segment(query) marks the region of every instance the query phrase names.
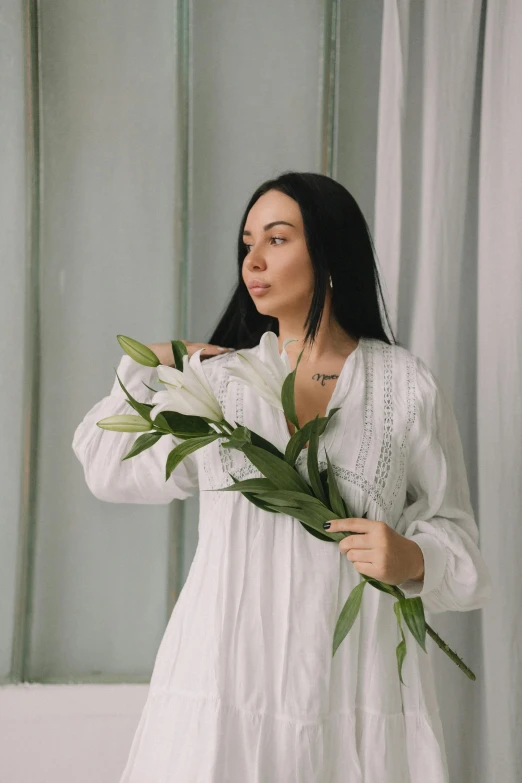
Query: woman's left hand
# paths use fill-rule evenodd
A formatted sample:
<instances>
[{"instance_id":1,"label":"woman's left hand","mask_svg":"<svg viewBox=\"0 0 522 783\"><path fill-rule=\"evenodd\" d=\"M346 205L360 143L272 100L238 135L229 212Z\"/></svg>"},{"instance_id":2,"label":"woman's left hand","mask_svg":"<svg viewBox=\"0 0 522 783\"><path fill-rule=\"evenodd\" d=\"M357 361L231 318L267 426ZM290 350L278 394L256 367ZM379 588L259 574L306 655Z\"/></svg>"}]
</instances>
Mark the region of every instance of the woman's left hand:
<instances>
[{"instance_id":1,"label":"woman's left hand","mask_svg":"<svg viewBox=\"0 0 522 783\"><path fill-rule=\"evenodd\" d=\"M328 532L352 532L358 534L344 537L338 544L340 551L351 561L358 572L391 585L396 585L408 580L422 581L424 577L424 560L421 548L413 541L400 534L384 522L361 518L332 519Z\"/></svg>"}]
</instances>

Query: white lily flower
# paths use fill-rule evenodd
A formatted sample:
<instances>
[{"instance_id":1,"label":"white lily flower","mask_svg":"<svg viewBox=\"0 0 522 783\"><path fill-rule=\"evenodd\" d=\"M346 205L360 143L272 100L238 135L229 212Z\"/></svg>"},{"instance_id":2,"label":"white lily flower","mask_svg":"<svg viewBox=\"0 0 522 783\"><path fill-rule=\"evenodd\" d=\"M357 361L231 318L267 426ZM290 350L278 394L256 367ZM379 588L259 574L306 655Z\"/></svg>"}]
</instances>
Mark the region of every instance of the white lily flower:
<instances>
[{"instance_id":1,"label":"white lily flower","mask_svg":"<svg viewBox=\"0 0 522 783\"><path fill-rule=\"evenodd\" d=\"M230 376L228 382L234 381L242 383L250 387L271 405L283 412L281 397L283 383L285 379L292 371L286 349L286 345L290 342L297 340L297 338L288 338L284 340L281 355L279 351L278 338L274 332L268 331L262 335L260 342L260 350L263 360L251 353L247 355L237 351L237 355L240 360L240 366L224 366Z\"/></svg>"},{"instance_id":2,"label":"white lily flower","mask_svg":"<svg viewBox=\"0 0 522 783\"><path fill-rule=\"evenodd\" d=\"M155 407L151 409L151 419L155 419L158 413L164 411L172 411L187 415L200 416L207 418L215 422L221 422L225 417L201 366L200 355L203 349L199 349L189 358L186 353L183 357L183 371L166 365L157 365L158 380L166 385L167 390L156 392L150 401Z\"/></svg>"}]
</instances>

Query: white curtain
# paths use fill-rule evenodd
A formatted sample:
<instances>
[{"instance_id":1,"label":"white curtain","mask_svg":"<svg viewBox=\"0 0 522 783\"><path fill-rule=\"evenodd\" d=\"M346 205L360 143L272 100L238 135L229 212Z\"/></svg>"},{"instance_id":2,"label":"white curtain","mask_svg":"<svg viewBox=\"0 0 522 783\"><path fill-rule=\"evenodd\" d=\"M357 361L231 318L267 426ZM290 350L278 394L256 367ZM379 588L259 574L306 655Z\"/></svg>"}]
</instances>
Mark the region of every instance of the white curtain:
<instances>
[{"instance_id":1,"label":"white curtain","mask_svg":"<svg viewBox=\"0 0 522 783\"><path fill-rule=\"evenodd\" d=\"M430 365L452 400L459 423L482 550L492 573L494 595L487 609L470 612L439 615L433 625L474 671L478 679L471 681L431 643L451 778L457 783L519 783L522 778L521 728L522 724L522 523L522 402L522 51L520 47L522 4L519 0L441 0L423 3L407 0L384 0L376 187L375 243L391 309L400 340Z\"/></svg>"}]
</instances>

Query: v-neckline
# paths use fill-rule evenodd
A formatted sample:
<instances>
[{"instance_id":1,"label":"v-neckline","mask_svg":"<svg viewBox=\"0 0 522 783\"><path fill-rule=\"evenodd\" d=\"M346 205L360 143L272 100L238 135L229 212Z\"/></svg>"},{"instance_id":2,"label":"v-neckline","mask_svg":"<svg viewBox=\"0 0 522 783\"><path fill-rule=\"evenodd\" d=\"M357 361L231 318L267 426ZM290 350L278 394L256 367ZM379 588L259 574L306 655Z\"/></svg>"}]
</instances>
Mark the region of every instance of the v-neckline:
<instances>
[{"instance_id":1,"label":"v-neckline","mask_svg":"<svg viewBox=\"0 0 522 783\"><path fill-rule=\"evenodd\" d=\"M334 407L340 399L346 385L346 377L347 369L355 360L355 355L360 351L362 342L365 338L361 337L355 349L346 357L338 377L336 384L326 408L325 417L329 414L330 410ZM282 426L283 433L285 434L285 448L292 436L288 429L286 418L283 410L277 410L278 415L278 419ZM299 457L308 452L308 447L303 447L299 453ZM329 424L326 431L328 431Z\"/></svg>"}]
</instances>

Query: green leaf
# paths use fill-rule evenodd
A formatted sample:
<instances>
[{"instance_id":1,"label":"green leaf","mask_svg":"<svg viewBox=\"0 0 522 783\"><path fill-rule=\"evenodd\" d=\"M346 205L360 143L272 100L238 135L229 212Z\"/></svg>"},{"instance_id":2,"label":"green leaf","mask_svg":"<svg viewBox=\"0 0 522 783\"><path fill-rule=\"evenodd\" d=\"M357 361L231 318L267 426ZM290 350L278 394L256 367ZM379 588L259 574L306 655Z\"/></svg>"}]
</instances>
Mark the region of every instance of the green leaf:
<instances>
[{"instance_id":1,"label":"green leaf","mask_svg":"<svg viewBox=\"0 0 522 783\"><path fill-rule=\"evenodd\" d=\"M152 432L145 433L137 438L132 448L122 460L123 461L135 456L155 444L164 434L153 430Z\"/></svg>"},{"instance_id":2,"label":"green leaf","mask_svg":"<svg viewBox=\"0 0 522 783\"><path fill-rule=\"evenodd\" d=\"M338 618L334 632L333 647L332 657L334 656L337 649L351 628L356 618L360 608L363 592L366 582L362 581L352 590Z\"/></svg>"},{"instance_id":3,"label":"green leaf","mask_svg":"<svg viewBox=\"0 0 522 783\"><path fill-rule=\"evenodd\" d=\"M318 532L323 532L322 523L316 519L314 514L311 514L309 509L306 509L301 506L282 506L280 509L276 509L303 522L307 526L313 527ZM338 534L332 534L332 539L334 541L333 536Z\"/></svg>"},{"instance_id":4,"label":"green leaf","mask_svg":"<svg viewBox=\"0 0 522 783\"><path fill-rule=\"evenodd\" d=\"M266 503L255 495L254 493L248 492L243 492L244 497L251 502L256 506L262 510L268 512L272 512L272 508Z\"/></svg>"},{"instance_id":5,"label":"green leaf","mask_svg":"<svg viewBox=\"0 0 522 783\"><path fill-rule=\"evenodd\" d=\"M279 511L282 513L286 513L286 509L292 509L299 507L304 514L305 510L303 505L296 506L299 501L281 496L275 492L257 491L259 495L264 497L265 500L271 504L274 509Z\"/></svg>"},{"instance_id":6,"label":"green leaf","mask_svg":"<svg viewBox=\"0 0 522 783\"><path fill-rule=\"evenodd\" d=\"M299 425L295 408L295 398L294 389L296 372L304 351L304 347L299 354L296 363L296 368L286 376L283 383L281 393L281 398L284 414L289 421L299 430Z\"/></svg>"},{"instance_id":7,"label":"green leaf","mask_svg":"<svg viewBox=\"0 0 522 783\"><path fill-rule=\"evenodd\" d=\"M183 414L176 411L163 410L156 418L162 416L171 433L180 438L187 438L197 436L209 435L215 432L204 418L199 416Z\"/></svg>"},{"instance_id":8,"label":"green leaf","mask_svg":"<svg viewBox=\"0 0 522 783\"><path fill-rule=\"evenodd\" d=\"M96 423L100 428L112 431L121 432L147 432L152 430L151 424L140 416L132 414L121 414L104 418Z\"/></svg>"},{"instance_id":9,"label":"green leaf","mask_svg":"<svg viewBox=\"0 0 522 783\"><path fill-rule=\"evenodd\" d=\"M237 479L235 484L220 488L219 491L251 491L255 492L259 490L266 490L272 492L276 489L272 482L265 478L250 478L252 479L238 480Z\"/></svg>"},{"instance_id":10,"label":"green leaf","mask_svg":"<svg viewBox=\"0 0 522 783\"><path fill-rule=\"evenodd\" d=\"M409 598L399 598L398 601L405 621L410 631L423 650L427 652L425 644L426 632L426 626L423 603L420 597L417 596Z\"/></svg>"},{"instance_id":11,"label":"green leaf","mask_svg":"<svg viewBox=\"0 0 522 783\"><path fill-rule=\"evenodd\" d=\"M331 462L325 449L327 465L328 489L328 499L327 503L334 513L340 518L346 518L348 517L346 505L339 491Z\"/></svg>"},{"instance_id":12,"label":"green leaf","mask_svg":"<svg viewBox=\"0 0 522 783\"><path fill-rule=\"evenodd\" d=\"M117 335L117 339L121 347L133 360L142 365L152 367L158 366L161 363L155 353L147 346L129 337L122 335Z\"/></svg>"},{"instance_id":13,"label":"green leaf","mask_svg":"<svg viewBox=\"0 0 522 783\"><path fill-rule=\"evenodd\" d=\"M309 440L311 431L315 423L315 419L307 422L292 435L286 446L285 453L285 459L289 464L293 466ZM322 435L330 419L334 413L341 408L335 408L330 411L326 417L321 417L317 418L317 429L319 436Z\"/></svg>"},{"instance_id":14,"label":"green leaf","mask_svg":"<svg viewBox=\"0 0 522 783\"><path fill-rule=\"evenodd\" d=\"M257 433L249 429L250 435L250 439L252 444L267 451L280 459L284 459L284 455L274 444L267 440ZM237 426L241 426L236 422L235 422Z\"/></svg>"},{"instance_id":15,"label":"green leaf","mask_svg":"<svg viewBox=\"0 0 522 783\"><path fill-rule=\"evenodd\" d=\"M326 422L324 426L326 427L327 424L333 415L339 410L341 410L341 407L336 407L338 408L332 408L328 413L328 414L326 418Z\"/></svg>"},{"instance_id":16,"label":"green leaf","mask_svg":"<svg viewBox=\"0 0 522 783\"><path fill-rule=\"evenodd\" d=\"M251 432L247 427L240 425L233 430L233 432L224 436L229 440L224 440L222 444L221 444L223 448L234 448L242 451L244 446L251 444Z\"/></svg>"},{"instance_id":17,"label":"green leaf","mask_svg":"<svg viewBox=\"0 0 522 783\"><path fill-rule=\"evenodd\" d=\"M319 474L323 490L327 498L328 498L328 488L327 473L327 469L323 469L319 471ZM331 509L331 505L329 502L328 504L327 504Z\"/></svg>"},{"instance_id":18,"label":"green leaf","mask_svg":"<svg viewBox=\"0 0 522 783\"><path fill-rule=\"evenodd\" d=\"M150 422L153 428L163 433L169 433L170 430L165 419L161 413L157 415L153 422L150 413L153 406L150 404L137 401L128 391L124 385L116 372L117 379L120 385L127 397L127 401L145 420Z\"/></svg>"},{"instance_id":19,"label":"green leaf","mask_svg":"<svg viewBox=\"0 0 522 783\"><path fill-rule=\"evenodd\" d=\"M262 509L274 513L285 513L298 519L306 530L320 540L334 542L342 539L343 533L325 533L322 528L322 522L334 518L330 512L315 497L298 492L276 489L271 481L265 478L253 478L242 480L234 479L234 484L222 488L218 491L239 491ZM312 525L310 521L311 516L315 520ZM271 502L266 502L268 497Z\"/></svg>"},{"instance_id":20,"label":"green leaf","mask_svg":"<svg viewBox=\"0 0 522 783\"><path fill-rule=\"evenodd\" d=\"M325 518L325 514L315 508L303 503L296 505L288 505L286 500L281 500L262 491L259 495L273 506L273 511L283 513L294 517L309 526L321 534L325 534L322 524ZM328 535L329 540L338 541L342 539L342 534L334 532ZM328 518L332 518L331 513Z\"/></svg>"},{"instance_id":21,"label":"green leaf","mask_svg":"<svg viewBox=\"0 0 522 783\"><path fill-rule=\"evenodd\" d=\"M128 402L140 415L143 418L147 421L151 422L150 409L148 404L137 401L128 391L121 380L115 368L116 376L121 387L127 397Z\"/></svg>"},{"instance_id":22,"label":"green leaf","mask_svg":"<svg viewBox=\"0 0 522 783\"><path fill-rule=\"evenodd\" d=\"M315 528L325 537L323 540L337 541L342 539L343 533L333 533L326 535L322 528L322 523L335 518L329 509L322 504L318 499L306 494L292 490L277 489L269 479L257 478L246 479L220 489L219 491L249 491L254 492L273 506L274 510L293 509L300 509L300 517L305 516L305 521L310 525L314 519Z\"/></svg>"},{"instance_id":23,"label":"green leaf","mask_svg":"<svg viewBox=\"0 0 522 783\"><path fill-rule=\"evenodd\" d=\"M184 441L176 446L169 454L167 458L166 469L166 481L168 479L175 468L186 456L214 441L221 436L217 433L216 434L202 437L195 437Z\"/></svg>"},{"instance_id":24,"label":"green leaf","mask_svg":"<svg viewBox=\"0 0 522 783\"><path fill-rule=\"evenodd\" d=\"M302 522L306 529L322 541L339 541L343 538L343 533L326 534L322 528L323 522L334 518L329 510L317 499L312 496L290 490L282 490L274 488L272 482L265 478L254 478L239 481L235 484L220 489L220 491L252 491L266 503L265 510L275 513L286 513Z\"/></svg>"},{"instance_id":25,"label":"green leaf","mask_svg":"<svg viewBox=\"0 0 522 783\"><path fill-rule=\"evenodd\" d=\"M399 676L401 683L407 687L402 678L402 667L406 654L406 639L402 627L400 606L398 601L396 601L393 606L397 619L402 638L402 641L397 646L396 653Z\"/></svg>"},{"instance_id":26,"label":"green leaf","mask_svg":"<svg viewBox=\"0 0 522 783\"><path fill-rule=\"evenodd\" d=\"M243 491L242 493L246 499L262 510L265 511L272 511L269 505L259 498L252 492ZM245 484L235 477L229 471L229 474L233 480L235 484ZM228 487L226 488L222 488L218 491L223 491L230 488ZM257 479L257 481L269 481L266 479ZM256 481L256 479L251 480L245 480L248 481Z\"/></svg>"},{"instance_id":27,"label":"green leaf","mask_svg":"<svg viewBox=\"0 0 522 783\"><path fill-rule=\"evenodd\" d=\"M318 498L292 489L271 489L267 487L260 487L257 492L270 496L270 502L281 502L281 504L299 505L307 509L313 510L318 513L321 526L324 521L329 521L336 518L332 513L330 509L323 504Z\"/></svg>"},{"instance_id":28,"label":"green leaf","mask_svg":"<svg viewBox=\"0 0 522 783\"><path fill-rule=\"evenodd\" d=\"M158 413L155 417L153 424L155 428L156 428L163 433L168 434L176 434L171 432L171 430L165 418L162 413Z\"/></svg>"},{"instance_id":29,"label":"green leaf","mask_svg":"<svg viewBox=\"0 0 522 783\"><path fill-rule=\"evenodd\" d=\"M299 455L304 448L309 439L313 423L313 419L305 424L302 428L296 430L286 445L284 459L293 467Z\"/></svg>"},{"instance_id":30,"label":"green leaf","mask_svg":"<svg viewBox=\"0 0 522 783\"><path fill-rule=\"evenodd\" d=\"M188 351L186 346L183 341L179 340L172 340L171 343L173 354L174 360L174 364L176 369L182 372L183 370L183 356L188 355Z\"/></svg>"},{"instance_id":31,"label":"green leaf","mask_svg":"<svg viewBox=\"0 0 522 783\"><path fill-rule=\"evenodd\" d=\"M305 530L320 540L330 542L333 540L332 538L310 526L301 520L298 520Z\"/></svg>"},{"instance_id":32,"label":"green leaf","mask_svg":"<svg viewBox=\"0 0 522 783\"><path fill-rule=\"evenodd\" d=\"M395 596L394 586L388 585L388 584L375 579L366 575L365 574L365 579L376 588L384 592Z\"/></svg>"},{"instance_id":33,"label":"green leaf","mask_svg":"<svg viewBox=\"0 0 522 783\"><path fill-rule=\"evenodd\" d=\"M318 424L318 415L313 421L310 434L309 445L307 452L307 461L308 475L313 493L325 506L329 506L328 498L324 492L319 473L318 462L318 449L319 445Z\"/></svg>"},{"instance_id":34,"label":"green leaf","mask_svg":"<svg viewBox=\"0 0 522 783\"><path fill-rule=\"evenodd\" d=\"M150 408L147 407L146 404L139 402L135 400L126 400L143 418L152 423L152 420L150 414Z\"/></svg>"},{"instance_id":35,"label":"green leaf","mask_svg":"<svg viewBox=\"0 0 522 783\"><path fill-rule=\"evenodd\" d=\"M287 489L291 488L309 495L312 494L308 485L296 470L285 461L259 447L252 445L245 445L242 450L243 452L252 463L265 477L269 479L278 487L282 489Z\"/></svg>"},{"instance_id":36,"label":"green leaf","mask_svg":"<svg viewBox=\"0 0 522 783\"><path fill-rule=\"evenodd\" d=\"M398 669L399 676L401 683L407 687L402 678L402 665L406 655L406 642L403 633L403 638L401 642L400 641L396 648L396 653Z\"/></svg>"}]
</instances>

